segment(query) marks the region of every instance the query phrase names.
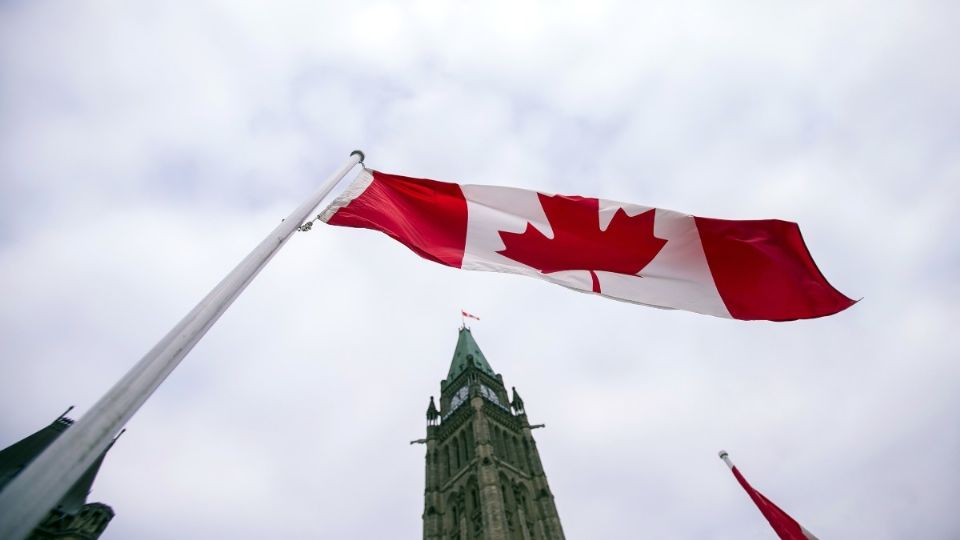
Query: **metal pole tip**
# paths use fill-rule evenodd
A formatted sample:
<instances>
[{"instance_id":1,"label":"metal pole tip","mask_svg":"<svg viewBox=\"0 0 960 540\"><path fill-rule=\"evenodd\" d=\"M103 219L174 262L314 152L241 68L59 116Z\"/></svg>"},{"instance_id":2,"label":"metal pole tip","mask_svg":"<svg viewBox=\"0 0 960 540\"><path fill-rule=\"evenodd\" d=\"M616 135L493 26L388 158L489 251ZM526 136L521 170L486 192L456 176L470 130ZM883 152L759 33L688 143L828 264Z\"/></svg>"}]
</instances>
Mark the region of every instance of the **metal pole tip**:
<instances>
[{"instance_id":1,"label":"metal pole tip","mask_svg":"<svg viewBox=\"0 0 960 540\"><path fill-rule=\"evenodd\" d=\"M720 459L724 459L728 457L728 453L724 450L721 450L719 453L719 457Z\"/></svg>"},{"instance_id":2,"label":"metal pole tip","mask_svg":"<svg viewBox=\"0 0 960 540\"><path fill-rule=\"evenodd\" d=\"M362 150L356 149L358 150L353 150L350 154L350 156L357 155L359 155L359 163L363 163L365 159L365 155Z\"/></svg>"}]
</instances>

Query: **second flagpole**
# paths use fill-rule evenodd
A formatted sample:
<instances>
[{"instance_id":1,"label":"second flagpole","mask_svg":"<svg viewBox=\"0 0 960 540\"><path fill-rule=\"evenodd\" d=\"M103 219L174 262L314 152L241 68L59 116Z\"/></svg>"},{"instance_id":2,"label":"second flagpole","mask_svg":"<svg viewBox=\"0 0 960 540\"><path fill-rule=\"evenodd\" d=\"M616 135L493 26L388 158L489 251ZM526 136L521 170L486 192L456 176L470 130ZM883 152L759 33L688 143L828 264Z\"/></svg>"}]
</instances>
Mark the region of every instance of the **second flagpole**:
<instances>
[{"instance_id":1,"label":"second flagpole","mask_svg":"<svg viewBox=\"0 0 960 540\"><path fill-rule=\"evenodd\" d=\"M347 173L365 158L363 153L355 149L345 163L283 221L215 287L82 417L48 447L0 492L0 539L23 540L108 446L117 432L122 428L278 251Z\"/></svg>"}]
</instances>

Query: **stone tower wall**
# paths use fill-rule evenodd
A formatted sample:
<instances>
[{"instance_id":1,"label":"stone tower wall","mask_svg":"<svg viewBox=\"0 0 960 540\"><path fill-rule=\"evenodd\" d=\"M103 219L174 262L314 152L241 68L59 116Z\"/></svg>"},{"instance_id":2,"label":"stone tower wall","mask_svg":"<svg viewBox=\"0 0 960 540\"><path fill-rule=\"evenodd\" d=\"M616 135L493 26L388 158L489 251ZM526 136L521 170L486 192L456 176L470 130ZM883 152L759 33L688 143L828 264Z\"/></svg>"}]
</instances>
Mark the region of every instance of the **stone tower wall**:
<instances>
[{"instance_id":1,"label":"stone tower wall","mask_svg":"<svg viewBox=\"0 0 960 540\"><path fill-rule=\"evenodd\" d=\"M492 378L467 377L470 394L469 402L452 408L450 395L441 396L441 409L446 415L439 424L428 426L426 448L425 508L423 518L424 540L564 540L564 534L526 414L515 414L501 404L508 403L505 391L498 377L494 387ZM447 389L451 394L463 387L459 376L456 385L448 385ZM480 380L489 384L481 391ZM495 391L497 404L489 395Z\"/></svg>"}]
</instances>

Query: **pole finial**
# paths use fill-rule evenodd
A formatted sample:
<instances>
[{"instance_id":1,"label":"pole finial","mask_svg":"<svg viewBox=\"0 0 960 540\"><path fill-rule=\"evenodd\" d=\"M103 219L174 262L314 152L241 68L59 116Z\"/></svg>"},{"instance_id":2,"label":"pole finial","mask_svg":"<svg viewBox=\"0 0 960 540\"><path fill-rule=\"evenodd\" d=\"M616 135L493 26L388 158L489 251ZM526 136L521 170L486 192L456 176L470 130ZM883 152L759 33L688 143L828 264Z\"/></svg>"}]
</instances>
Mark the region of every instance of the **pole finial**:
<instances>
[{"instance_id":1,"label":"pole finial","mask_svg":"<svg viewBox=\"0 0 960 540\"><path fill-rule=\"evenodd\" d=\"M74 409L74 405L70 405L58 418L58 420L65 418L68 413Z\"/></svg>"},{"instance_id":2,"label":"pole finial","mask_svg":"<svg viewBox=\"0 0 960 540\"><path fill-rule=\"evenodd\" d=\"M358 149L351 151L350 156L359 155L359 162L362 166L364 164L365 156L364 152Z\"/></svg>"},{"instance_id":3,"label":"pole finial","mask_svg":"<svg viewBox=\"0 0 960 540\"><path fill-rule=\"evenodd\" d=\"M719 454L720 459L724 459L728 457L728 453L724 450L720 450L718 456Z\"/></svg>"}]
</instances>

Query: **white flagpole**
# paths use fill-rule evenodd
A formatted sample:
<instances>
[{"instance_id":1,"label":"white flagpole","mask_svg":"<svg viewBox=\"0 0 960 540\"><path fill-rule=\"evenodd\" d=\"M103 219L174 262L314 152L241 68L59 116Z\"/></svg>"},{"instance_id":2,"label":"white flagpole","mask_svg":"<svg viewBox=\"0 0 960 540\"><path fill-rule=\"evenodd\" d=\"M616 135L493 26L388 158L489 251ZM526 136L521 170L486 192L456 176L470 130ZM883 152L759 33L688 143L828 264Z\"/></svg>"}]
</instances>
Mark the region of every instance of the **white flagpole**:
<instances>
[{"instance_id":1,"label":"white flagpole","mask_svg":"<svg viewBox=\"0 0 960 540\"><path fill-rule=\"evenodd\" d=\"M59 437L0 492L0 538L7 540L23 540L59 501L87 469L102 453L116 434L188 353L336 185L356 164L363 162L363 153L356 149L343 165L326 180L324 184L284 220L205 297L81 418Z\"/></svg>"}]
</instances>

